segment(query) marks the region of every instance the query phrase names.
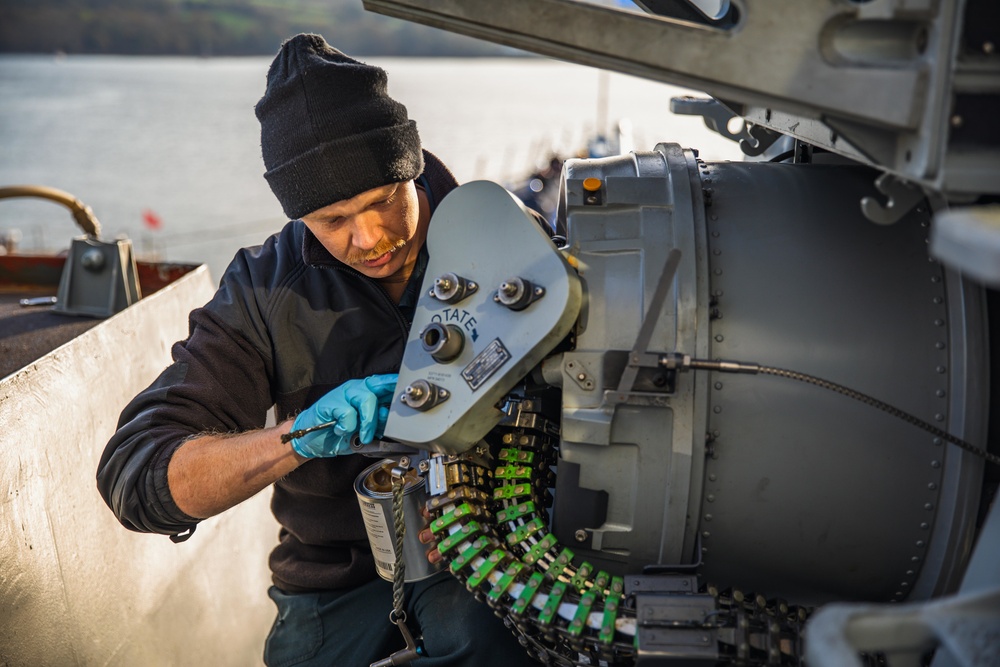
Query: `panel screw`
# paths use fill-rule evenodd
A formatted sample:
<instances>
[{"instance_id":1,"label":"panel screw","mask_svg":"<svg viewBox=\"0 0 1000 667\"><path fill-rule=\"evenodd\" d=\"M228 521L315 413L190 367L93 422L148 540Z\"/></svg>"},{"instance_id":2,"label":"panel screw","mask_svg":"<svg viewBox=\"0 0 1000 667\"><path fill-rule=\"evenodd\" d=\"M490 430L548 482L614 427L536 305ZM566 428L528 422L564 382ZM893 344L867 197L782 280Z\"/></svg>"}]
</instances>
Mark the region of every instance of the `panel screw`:
<instances>
[{"instance_id":1,"label":"panel screw","mask_svg":"<svg viewBox=\"0 0 1000 667\"><path fill-rule=\"evenodd\" d=\"M585 542L587 539L587 532L582 529L577 529L574 534L574 538L579 542Z\"/></svg>"}]
</instances>

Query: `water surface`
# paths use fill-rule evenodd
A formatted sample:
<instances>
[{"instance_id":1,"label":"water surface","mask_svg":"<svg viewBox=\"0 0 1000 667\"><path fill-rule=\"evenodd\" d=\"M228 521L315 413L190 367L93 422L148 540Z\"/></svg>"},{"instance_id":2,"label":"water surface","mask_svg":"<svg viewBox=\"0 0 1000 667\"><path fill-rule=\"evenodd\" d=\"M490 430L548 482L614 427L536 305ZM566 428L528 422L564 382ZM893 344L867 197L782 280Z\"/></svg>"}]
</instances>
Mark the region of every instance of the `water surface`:
<instances>
[{"instance_id":1,"label":"water surface","mask_svg":"<svg viewBox=\"0 0 1000 667\"><path fill-rule=\"evenodd\" d=\"M129 235L140 253L174 261L206 262L217 279L239 246L256 244L286 222L263 177L258 125L252 109L263 92L270 58L169 58L82 56L20 56L0 55L0 185L35 183L67 190L91 206L103 225L104 236ZM662 140L698 148L707 159L740 159L737 145L708 131L699 118L675 116L668 111L671 96L692 92L640 79L544 59L418 59L368 58L388 71L390 94L406 104L419 129L425 147L439 155L462 182L482 178L503 182L526 173L554 152L576 154L599 125L606 128L622 117L631 121L636 148L649 149ZM0 231L20 229L22 249L66 247L77 230L67 211L53 204L34 200L0 200ZM155 231L142 218L150 210L163 222Z\"/></svg>"}]
</instances>

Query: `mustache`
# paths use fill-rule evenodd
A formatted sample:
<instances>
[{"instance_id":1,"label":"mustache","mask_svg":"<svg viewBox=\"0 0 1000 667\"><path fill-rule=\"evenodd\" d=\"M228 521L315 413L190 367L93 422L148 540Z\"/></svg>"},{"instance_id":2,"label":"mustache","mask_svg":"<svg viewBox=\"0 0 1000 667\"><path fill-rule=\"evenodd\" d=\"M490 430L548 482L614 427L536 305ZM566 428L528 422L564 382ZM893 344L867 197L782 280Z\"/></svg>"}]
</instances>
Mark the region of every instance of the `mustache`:
<instances>
[{"instance_id":1,"label":"mustache","mask_svg":"<svg viewBox=\"0 0 1000 667\"><path fill-rule=\"evenodd\" d=\"M407 242L403 239L392 239L384 237L370 250L364 250L352 248L348 250L344 263L351 265L357 265L369 261L374 260L389 252L393 252L403 247Z\"/></svg>"}]
</instances>

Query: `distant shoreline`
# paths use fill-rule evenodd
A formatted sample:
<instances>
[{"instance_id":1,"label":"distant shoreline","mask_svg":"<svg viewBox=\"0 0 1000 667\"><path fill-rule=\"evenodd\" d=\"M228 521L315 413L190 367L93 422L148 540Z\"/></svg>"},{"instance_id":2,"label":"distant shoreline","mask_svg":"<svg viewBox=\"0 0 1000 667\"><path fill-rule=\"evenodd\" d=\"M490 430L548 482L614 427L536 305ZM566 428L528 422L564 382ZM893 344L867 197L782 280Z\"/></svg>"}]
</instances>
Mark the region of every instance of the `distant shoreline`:
<instances>
[{"instance_id":1,"label":"distant shoreline","mask_svg":"<svg viewBox=\"0 0 1000 667\"><path fill-rule=\"evenodd\" d=\"M522 51L363 10L361 0L143 0L142 4L131 0L33 0L0 6L0 53L120 55L215 57L274 55L284 40L303 31L322 34L335 47L350 55L388 57L406 56L463 58L524 56Z\"/></svg>"},{"instance_id":2,"label":"distant shoreline","mask_svg":"<svg viewBox=\"0 0 1000 667\"><path fill-rule=\"evenodd\" d=\"M219 59L250 58L272 58L275 53L252 53L226 54L218 53L209 55L181 53L135 53L89 52L39 51L5 51L0 48L0 57L50 57L54 58L99 57L178 58L195 58L208 60ZM424 53L411 54L360 52L355 51L349 54L358 58L408 58L485 60L494 59L551 59L546 56L525 52L499 53Z\"/></svg>"}]
</instances>

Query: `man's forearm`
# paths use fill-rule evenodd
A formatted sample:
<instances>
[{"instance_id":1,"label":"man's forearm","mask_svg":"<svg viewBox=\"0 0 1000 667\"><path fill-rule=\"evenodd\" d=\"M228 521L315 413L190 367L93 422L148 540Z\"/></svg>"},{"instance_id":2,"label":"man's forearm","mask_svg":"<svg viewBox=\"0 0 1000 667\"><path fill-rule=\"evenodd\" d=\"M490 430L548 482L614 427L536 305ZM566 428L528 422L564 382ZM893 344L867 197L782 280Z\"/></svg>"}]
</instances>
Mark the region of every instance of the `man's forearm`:
<instances>
[{"instance_id":1,"label":"man's forearm","mask_svg":"<svg viewBox=\"0 0 1000 667\"><path fill-rule=\"evenodd\" d=\"M245 500L293 470L307 460L294 452L291 443L281 443L281 435L288 432L293 422L289 421L274 427L233 435L207 435L187 441L176 450L170 460L167 473L168 483L172 497L180 510L195 518L206 518L217 514Z\"/></svg>"}]
</instances>

